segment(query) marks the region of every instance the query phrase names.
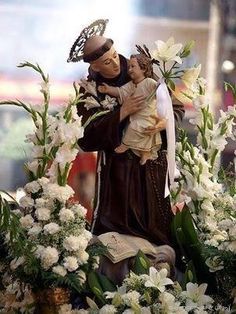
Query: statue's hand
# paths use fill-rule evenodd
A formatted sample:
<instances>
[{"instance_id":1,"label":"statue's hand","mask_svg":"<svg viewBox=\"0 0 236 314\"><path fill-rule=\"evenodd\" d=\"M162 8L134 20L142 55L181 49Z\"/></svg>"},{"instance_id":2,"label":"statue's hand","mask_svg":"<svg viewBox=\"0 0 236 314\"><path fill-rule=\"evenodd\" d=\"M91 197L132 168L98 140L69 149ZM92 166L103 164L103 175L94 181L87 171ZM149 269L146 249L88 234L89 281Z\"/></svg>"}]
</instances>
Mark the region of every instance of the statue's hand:
<instances>
[{"instance_id":1,"label":"statue's hand","mask_svg":"<svg viewBox=\"0 0 236 314\"><path fill-rule=\"evenodd\" d=\"M151 115L151 119L152 117L154 120L153 126L150 126L144 129L144 133L148 135L151 135L161 131L165 129L166 127L166 119L162 118L160 118L156 115Z\"/></svg>"},{"instance_id":2,"label":"statue's hand","mask_svg":"<svg viewBox=\"0 0 236 314\"><path fill-rule=\"evenodd\" d=\"M142 109L145 105L145 97L141 95L139 96L133 96L133 95L131 96L126 98L124 102L121 107L120 112L120 122L128 116L137 112Z\"/></svg>"},{"instance_id":3,"label":"statue's hand","mask_svg":"<svg viewBox=\"0 0 236 314\"><path fill-rule=\"evenodd\" d=\"M101 84L103 85L98 86L98 91L101 93L108 93L109 91L109 85L105 83Z\"/></svg>"}]
</instances>

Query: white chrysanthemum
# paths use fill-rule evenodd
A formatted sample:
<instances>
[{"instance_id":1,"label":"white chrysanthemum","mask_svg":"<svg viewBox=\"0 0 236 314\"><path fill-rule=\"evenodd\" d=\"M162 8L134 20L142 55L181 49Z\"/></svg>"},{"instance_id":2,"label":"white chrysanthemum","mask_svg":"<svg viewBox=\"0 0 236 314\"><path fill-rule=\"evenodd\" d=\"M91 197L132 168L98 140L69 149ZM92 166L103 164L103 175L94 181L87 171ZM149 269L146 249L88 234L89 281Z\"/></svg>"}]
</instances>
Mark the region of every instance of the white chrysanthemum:
<instances>
[{"instance_id":1,"label":"white chrysanthemum","mask_svg":"<svg viewBox=\"0 0 236 314\"><path fill-rule=\"evenodd\" d=\"M20 218L20 222L23 228L29 229L29 228L33 226L34 222L34 220L30 214L27 215Z\"/></svg>"},{"instance_id":2,"label":"white chrysanthemum","mask_svg":"<svg viewBox=\"0 0 236 314\"><path fill-rule=\"evenodd\" d=\"M63 277L67 274L67 270L62 266L58 265L59 266L54 266L52 269L53 272Z\"/></svg>"},{"instance_id":3,"label":"white chrysanthemum","mask_svg":"<svg viewBox=\"0 0 236 314\"><path fill-rule=\"evenodd\" d=\"M79 264L78 266L77 258L73 256L69 256L64 259L64 263L63 264L66 269L71 272L76 270L77 268L78 270Z\"/></svg>"},{"instance_id":4,"label":"white chrysanthemum","mask_svg":"<svg viewBox=\"0 0 236 314\"><path fill-rule=\"evenodd\" d=\"M27 193L35 193L39 191L41 187L37 181L34 181L27 183L24 188Z\"/></svg>"},{"instance_id":5,"label":"white chrysanthemum","mask_svg":"<svg viewBox=\"0 0 236 314\"><path fill-rule=\"evenodd\" d=\"M54 183L50 184L48 184L45 188L43 193L46 198L56 199L60 202L65 203L68 199L74 195L74 191L73 190L69 185L63 186L59 186L58 184Z\"/></svg>"},{"instance_id":6,"label":"white chrysanthemum","mask_svg":"<svg viewBox=\"0 0 236 314\"><path fill-rule=\"evenodd\" d=\"M74 204L70 209L79 217L83 218L85 217L87 213L87 209L80 204Z\"/></svg>"},{"instance_id":7,"label":"white chrysanthemum","mask_svg":"<svg viewBox=\"0 0 236 314\"><path fill-rule=\"evenodd\" d=\"M65 208L62 208L59 213L59 218L61 222L66 222L73 221L75 218L74 212L69 209Z\"/></svg>"},{"instance_id":8,"label":"white chrysanthemum","mask_svg":"<svg viewBox=\"0 0 236 314\"><path fill-rule=\"evenodd\" d=\"M14 258L10 263L10 269L14 271L15 270L21 265L25 262L25 258L23 257L17 257L19 258Z\"/></svg>"},{"instance_id":9,"label":"white chrysanthemum","mask_svg":"<svg viewBox=\"0 0 236 314\"><path fill-rule=\"evenodd\" d=\"M86 251L82 250L78 251L76 254L78 263L81 265L85 264L88 260L89 259L89 255Z\"/></svg>"},{"instance_id":10,"label":"white chrysanthemum","mask_svg":"<svg viewBox=\"0 0 236 314\"><path fill-rule=\"evenodd\" d=\"M60 231L61 227L56 223L52 222L53 223L46 224L43 229L44 229L45 234L50 234L52 235Z\"/></svg>"},{"instance_id":11,"label":"white chrysanthemum","mask_svg":"<svg viewBox=\"0 0 236 314\"><path fill-rule=\"evenodd\" d=\"M99 310L99 314L113 314L117 313L117 311L114 305L111 305L107 304L105 305Z\"/></svg>"},{"instance_id":12,"label":"white chrysanthemum","mask_svg":"<svg viewBox=\"0 0 236 314\"><path fill-rule=\"evenodd\" d=\"M22 196L24 197L20 198L19 202L22 207L28 208L33 206L34 205L34 201L31 197L27 196Z\"/></svg>"},{"instance_id":13,"label":"white chrysanthemum","mask_svg":"<svg viewBox=\"0 0 236 314\"><path fill-rule=\"evenodd\" d=\"M59 254L56 248L49 246L44 249L41 253L40 259L41 258L42 267L46 270L50 268L53 264L57 263L59 258Z\"/></svg>"},{"instance_id":14,"label":"white chrysanthemum","mask_svg":"<svg viewBox=\"0 0 236 314\"><path fill-rule=\"evenodd\" d=\"M38 208L35 212L36 216L38 219L39 220L46 221L50 219L51 211L49 209L45 208Z\"/></svg>"}]
</instances>

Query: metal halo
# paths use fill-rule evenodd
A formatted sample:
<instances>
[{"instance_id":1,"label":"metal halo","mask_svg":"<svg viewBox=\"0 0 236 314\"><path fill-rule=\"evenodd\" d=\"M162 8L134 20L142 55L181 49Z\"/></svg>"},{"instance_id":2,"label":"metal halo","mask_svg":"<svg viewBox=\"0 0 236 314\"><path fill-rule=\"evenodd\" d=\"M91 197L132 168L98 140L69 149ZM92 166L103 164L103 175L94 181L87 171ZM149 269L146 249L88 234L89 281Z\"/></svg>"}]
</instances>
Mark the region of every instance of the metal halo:
<instances>
[{"instance_id":1,"label":"metal halo","mask_svg":"<svg viewBox=\"0 0 236 314\"><path fill-rule=\"evenodd\" d=\"M82 30L79 36L74 43L70 51L69 57L66 62L75 62L79 61L83 59L83 52L85 43L87 40L89 38L96 35L103 35L105 31L106 27L107 24L109 20L107 19L98 19Z\"/></svg>"}]
</instances>

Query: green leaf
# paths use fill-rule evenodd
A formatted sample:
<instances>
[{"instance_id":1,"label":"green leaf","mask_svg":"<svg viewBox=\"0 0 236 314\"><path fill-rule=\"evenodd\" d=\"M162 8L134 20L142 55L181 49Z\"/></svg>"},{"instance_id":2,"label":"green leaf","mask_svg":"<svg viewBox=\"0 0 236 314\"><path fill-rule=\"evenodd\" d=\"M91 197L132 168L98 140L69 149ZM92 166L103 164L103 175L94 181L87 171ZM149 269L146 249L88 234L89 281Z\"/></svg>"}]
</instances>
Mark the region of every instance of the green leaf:
<instances>
[{"instance_id":1,"label":"green leaf","mask_svg":"<svg viewBox=\"0 0 236 314\"><path fill-rule=\"evenodd\" d=\"M132 271L136 274L148 274L148 273L150 266L150 262L146 255L145 255L140 249L135 257L134 264Z\"/></svg>"},{"instance_id":2,"label":"green leaf","mask_svg":"<svg viewBox=\"0 0 236 314\"><path fill-rule=\"evenodd\" d=\"M169 79L167 79L167 84L170 89L174 91L175 91L175 82L174 84L173 80Z\"/></svg>"}]
</instances>

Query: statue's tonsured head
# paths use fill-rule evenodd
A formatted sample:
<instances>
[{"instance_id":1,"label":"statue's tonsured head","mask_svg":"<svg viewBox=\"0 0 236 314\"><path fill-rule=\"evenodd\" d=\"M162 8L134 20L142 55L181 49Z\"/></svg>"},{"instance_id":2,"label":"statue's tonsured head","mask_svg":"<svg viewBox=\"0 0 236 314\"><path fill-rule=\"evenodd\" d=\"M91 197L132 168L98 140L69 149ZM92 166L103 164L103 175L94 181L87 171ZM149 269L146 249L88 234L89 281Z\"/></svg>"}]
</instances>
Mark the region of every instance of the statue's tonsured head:
<instances>
[{"instance_id":1,"label":"statue's tonsured head","mask_svg":"<svg viewBox=\"0 0 236 314\"><path fill-rule=\"evenodd\" d=\"M89 63L96 60L109 50L113 44L112 40L102 36L106 28L106 23L107 25L108 20L97 20L91 24L87 27L83 29L79 36L76 40L71 49L67 62L76 62L82 60Z\"/></svg>"}]
</instances>

